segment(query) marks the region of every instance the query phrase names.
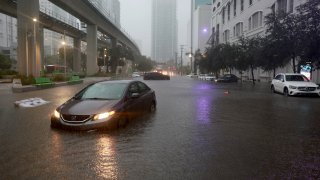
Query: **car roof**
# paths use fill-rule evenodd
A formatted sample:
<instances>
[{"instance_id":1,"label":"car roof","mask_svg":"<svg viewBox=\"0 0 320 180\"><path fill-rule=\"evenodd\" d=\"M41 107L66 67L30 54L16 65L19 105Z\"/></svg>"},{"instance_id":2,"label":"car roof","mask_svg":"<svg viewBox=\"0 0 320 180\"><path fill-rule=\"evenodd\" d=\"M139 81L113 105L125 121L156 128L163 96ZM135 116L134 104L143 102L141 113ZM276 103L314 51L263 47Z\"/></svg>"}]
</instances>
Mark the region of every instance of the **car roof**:
<instances>
[{"instance_id":1,"label":"car roof","mask_svg":"<svg viewBox=\"0 0 320 180\"><path fill-rule=\"evenodd\" d=\"M280 73L278 74L276 75L301 75L303 74L295 73Z\"/></svg>"},{"instance_id":2,"label":"car roof","mask_svg":"<svg viewBox=\"0 0 320 180\"><path fill-rule=\"evenodd\" d=\"M129 84L133 82L139 82L135 80L102 80L104 81L95 82L98 83L105 84L112 83L116 83Z\"/></svg>"}]
</instances>

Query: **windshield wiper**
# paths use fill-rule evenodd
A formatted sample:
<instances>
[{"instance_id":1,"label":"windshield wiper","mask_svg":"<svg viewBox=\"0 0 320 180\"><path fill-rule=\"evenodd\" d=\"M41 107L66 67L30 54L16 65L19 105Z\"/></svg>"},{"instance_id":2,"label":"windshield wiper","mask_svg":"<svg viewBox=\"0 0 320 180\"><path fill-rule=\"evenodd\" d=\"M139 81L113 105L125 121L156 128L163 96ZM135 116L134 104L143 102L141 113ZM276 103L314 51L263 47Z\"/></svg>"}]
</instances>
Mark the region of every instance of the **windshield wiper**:
<instances>
[{"instance_id":1,"label":"windshield wiper","mask_svg":"<svg viewBox=\"0 0 320 180\"><path fill-rule=\"evenodd\" d=\"M92 98L83 98L80 100L112 100L114 99L106 98L100 98L94 97Z\"/></svg>"}]
</instances>

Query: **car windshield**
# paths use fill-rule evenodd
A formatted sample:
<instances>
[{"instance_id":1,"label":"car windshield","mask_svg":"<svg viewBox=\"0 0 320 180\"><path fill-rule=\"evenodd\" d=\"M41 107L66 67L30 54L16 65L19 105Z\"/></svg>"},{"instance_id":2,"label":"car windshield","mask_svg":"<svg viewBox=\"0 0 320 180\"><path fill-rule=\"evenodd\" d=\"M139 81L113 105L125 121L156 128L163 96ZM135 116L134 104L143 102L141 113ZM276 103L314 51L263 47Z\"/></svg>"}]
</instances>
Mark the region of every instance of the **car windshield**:
<instances>
[{"instance_id":1,"label":"car windshield","mask_svg":"<svg viewBox=\"0 0 320 180\"><path fill-rule=\"evenodd\" d=\"M121 98L127 86L127 84L123 83L98 83L91 86L90 86L82 92L77 96L75 97L78 99L88 99L107 100L117 100Z\"/></svg>"},{"instance_id":2,"label":"car windshield","mask_svg":"<svg viewBox=\"0 0 320 180\"><path fill-rule=\"evenodd\" d=\"M310 81L305 77L301 75L286 75L286 81L301 81L304 82L302 81L307 82Z\"/></svg>"}]
</instances>

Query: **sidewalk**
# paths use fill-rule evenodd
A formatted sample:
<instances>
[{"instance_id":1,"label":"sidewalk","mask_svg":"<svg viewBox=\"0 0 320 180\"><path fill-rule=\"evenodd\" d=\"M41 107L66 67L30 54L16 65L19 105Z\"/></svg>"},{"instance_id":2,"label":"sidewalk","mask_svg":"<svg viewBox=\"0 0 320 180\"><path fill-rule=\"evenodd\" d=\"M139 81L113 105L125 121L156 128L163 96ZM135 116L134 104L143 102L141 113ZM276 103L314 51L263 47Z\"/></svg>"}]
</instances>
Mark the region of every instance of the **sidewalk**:
<instances>
[{"instance_id":1,"label":"sidewalk","mask_svg":"<svg viewBox=\"0 0 320 180\"><path fill-rule=\"evenodd\" d=\"M56 82L54 86L52 87L42 88L44 87L37 87L33 85L29 85L23 86L20 84L16 84L8 83L2 84L0 85L0 89L8 89L8 91L11 87L12 91L12 92L17 93L31 91L39 90L43 89L52 88L63 86L72 85L65 82ZM83 79L83 84L88 84L100 81L106 80L110 80L112 78L110 77L87 77Z\"/></svg>"}]
</instances>

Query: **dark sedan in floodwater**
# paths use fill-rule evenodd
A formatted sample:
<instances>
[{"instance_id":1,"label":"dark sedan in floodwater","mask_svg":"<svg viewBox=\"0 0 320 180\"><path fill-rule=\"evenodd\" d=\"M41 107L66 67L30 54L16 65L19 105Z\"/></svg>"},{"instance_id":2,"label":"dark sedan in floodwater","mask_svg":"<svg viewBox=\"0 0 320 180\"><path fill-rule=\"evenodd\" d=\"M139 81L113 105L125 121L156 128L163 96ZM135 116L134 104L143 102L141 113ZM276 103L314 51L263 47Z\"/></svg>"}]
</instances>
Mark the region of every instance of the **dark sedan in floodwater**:
<instances>
[{"instance_id":1,"label":"dark sedan in floodwater","mask_svg":"<svg viewBox=\"0 0 320 180\"><path fill-rule=\"evenodd\" d=\"M162 74L163 73L155 72L148 72L150 73L145 73L144 78L142 79L147 80L170 80L170 76Z\"/></svg>"},{"instance_id":2,"label":"dark sedan in floodwater","mask_svg":"<svg viewBox=\"0 0 320 180\"><path fill-rule=\"evenodd\" d=\"M51 118L51 127L64 127L78 130L103 129L113 129L125 126L129 120L146 112L154 112L156 108L156 99L155 92L144 83L139 81L129 80L122 80L118 81L103 81L92 84L82 90L69 100L57 108Z\"/></svg>"},{"instance_id":3,"label":"dark sedan in floodwater","mask_svg":"<svg viewBox=\"0 0 320 180\"><path fill-rule=\"evenodd\" d=\"M225 83L238 82L238 77L233 74L226 74L222 76L215 80L215 82L220 83Z\"/></svg>"}]
</instances>

